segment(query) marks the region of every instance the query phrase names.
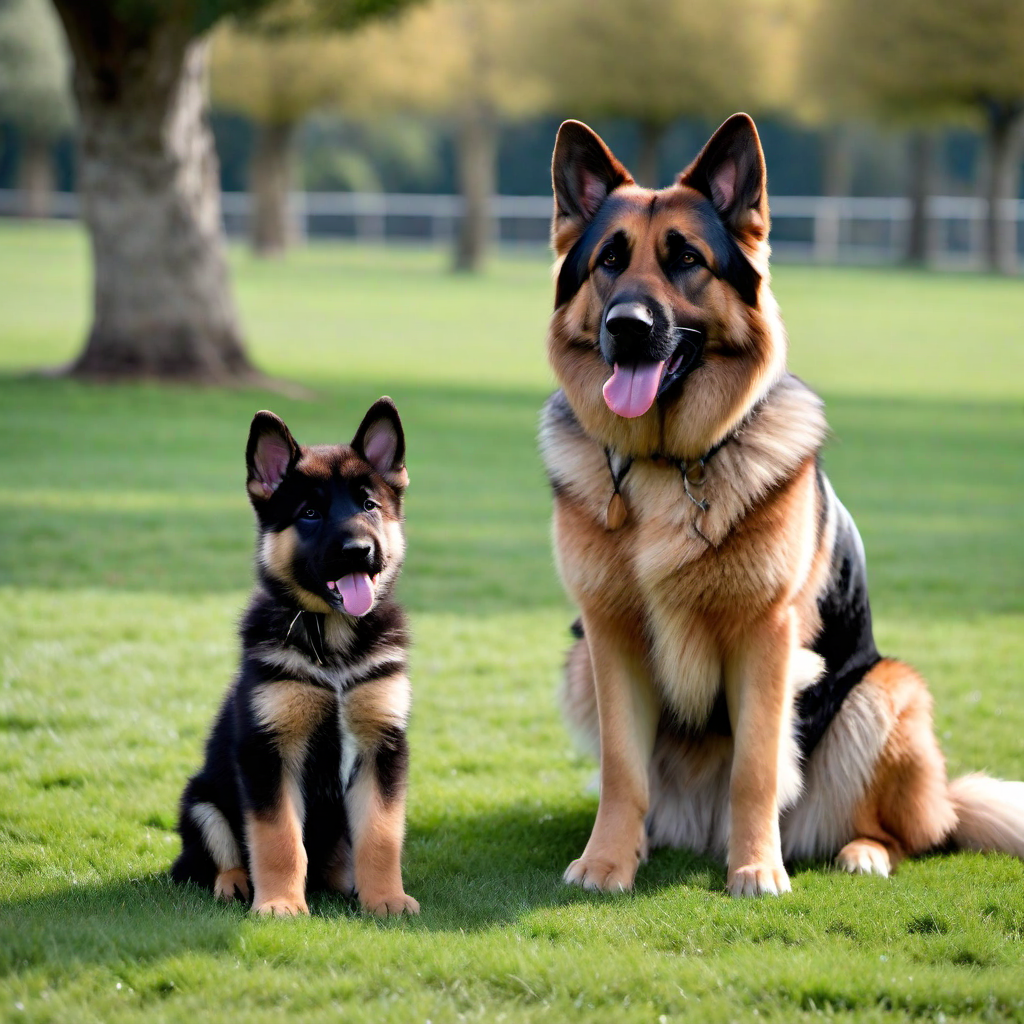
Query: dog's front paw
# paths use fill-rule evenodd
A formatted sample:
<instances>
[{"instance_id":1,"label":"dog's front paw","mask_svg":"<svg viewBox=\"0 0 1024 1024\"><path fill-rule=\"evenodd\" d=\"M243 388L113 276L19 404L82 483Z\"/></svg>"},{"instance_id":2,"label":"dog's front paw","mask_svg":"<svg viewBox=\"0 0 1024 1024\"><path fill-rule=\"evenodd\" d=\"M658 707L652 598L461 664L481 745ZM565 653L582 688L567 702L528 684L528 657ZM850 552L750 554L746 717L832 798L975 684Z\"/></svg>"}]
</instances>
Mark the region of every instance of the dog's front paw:
<instances>
[{"instance_id":1,"label":"dog's front paw","mask_svg":"<svg viewBox=\"0 0 1024 1024\"><path fill-rule=\"evenodd\" d=\"M215 898L221 901L230 902L236 898L246 902L250 899L250 889L248 875L244 868L234 868L219 873L216 878L214 886Z\"/></svg>"},{"instance_id":2,"label":"dog's front paw","mask_svg":"<svg viewBox=\"0 0 1024 1024\"><path fill-rule=\"evenodd\" d=\"M589 890L607 892L624 892L632 889L639 860L636 856L623 861L597 855L585 854L570 864L563 876L565 882L578 885Z\"/></svg>"},{"instance_id":3,"label":"dog's front paw","mask_svg":"<svg viewBox=\"0 0 1024 1024\"><path fill-rule=\"evenodd\" d=\"M893 867L889 851L879 843L867 839L853 840L842 848L837 856L837 865L849 873L878 875L882 877L888 877Z\"/></svg>"},{"instance_id":4,"label":"dog's front paw","mask_svg":"<svg viewBox=\"0 0 1024 1024\"><path fill-rule=\"evenodd\" d=\"M260 916L291 917L309 915L309 909L304 899L300 897L279 897L255 902L253 908L253 912Z\"/></svg>"},{"instance_id":5,"label":"dog's front paw","mask_svg":"<svg viewBox=\"0 0 1024 1024\"><path fill-rule=\"evenodd\" d=\"M371 895L365 899L361 894L359 899L362 909L367 912L379 917L399 916L403 914L418 915L420 911L420 906L417 900L403 892L392 895Z\"/></svg>"},{"instance_id":6,"label":"dog's front paw","mask_svg":"<svg viewBox=\"0 0 1024 1024\"><path fill-rule=\"evenodd\" d=\"M751 864L730 871L727 886L731 896L753 897L767 895L778 895L791 891L791 887L787 872L781 864L775 866L768 864Z\"/></svg>"}]
</instances>

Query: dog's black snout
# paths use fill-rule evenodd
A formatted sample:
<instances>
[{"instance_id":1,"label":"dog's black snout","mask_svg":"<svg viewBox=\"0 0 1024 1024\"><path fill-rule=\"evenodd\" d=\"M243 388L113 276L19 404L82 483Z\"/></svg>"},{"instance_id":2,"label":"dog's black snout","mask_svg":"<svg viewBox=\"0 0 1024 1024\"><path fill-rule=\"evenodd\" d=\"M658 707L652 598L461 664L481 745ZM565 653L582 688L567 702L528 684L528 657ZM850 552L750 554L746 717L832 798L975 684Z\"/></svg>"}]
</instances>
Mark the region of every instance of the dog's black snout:
<instances>
[{"instance_id":1,"label":"dog's black snout","mask_svg":"<svg viewBox=\"0 0 1024 1024\"><path fill-rule=\"evenodd\" d=\"M364 558L368 561L372 560L374 552L374 543L368 538L361 537L357 538L350 538L343 543L342 549L348 556L358 558Z\"/></svg>"},{"instance_id":2,"label":"dog's black snout","mask_svg":"<svg viewBox=\"0 0 1024 1024\"><path fill-rule=\"evenodd\" d=\"M617 340L642 340L650 337L654 324L653 312L643 303L636 301L618 303L609 309L605 317L605 328Z\"/></svg>"}]
</instances>

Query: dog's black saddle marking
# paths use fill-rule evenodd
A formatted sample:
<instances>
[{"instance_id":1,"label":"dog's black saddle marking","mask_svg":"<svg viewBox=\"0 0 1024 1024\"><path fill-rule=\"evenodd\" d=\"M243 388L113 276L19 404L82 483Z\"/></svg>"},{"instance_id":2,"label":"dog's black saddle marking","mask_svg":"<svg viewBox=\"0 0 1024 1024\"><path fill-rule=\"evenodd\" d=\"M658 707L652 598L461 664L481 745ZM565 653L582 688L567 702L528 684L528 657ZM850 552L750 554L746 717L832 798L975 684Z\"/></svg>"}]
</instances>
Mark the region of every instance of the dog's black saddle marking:
<instances>
[{"instance_id":1,"label":"dog's black saddle marking","mask_svg":"<svg viewBox=\"0 0 1024 1024\"><path fill-rule=\"evenodd\" d=\"M819 490L834 507L837 522L829 586L817 603L822 625L812 649L824 659L826 668L823 677L800 694L797 706L800 728L801 750L805 761L817 745L848 695L865 674L882 660L874 641L863 545L853 519L828 486L819 466Z\"/></svg>"}]
</instances>

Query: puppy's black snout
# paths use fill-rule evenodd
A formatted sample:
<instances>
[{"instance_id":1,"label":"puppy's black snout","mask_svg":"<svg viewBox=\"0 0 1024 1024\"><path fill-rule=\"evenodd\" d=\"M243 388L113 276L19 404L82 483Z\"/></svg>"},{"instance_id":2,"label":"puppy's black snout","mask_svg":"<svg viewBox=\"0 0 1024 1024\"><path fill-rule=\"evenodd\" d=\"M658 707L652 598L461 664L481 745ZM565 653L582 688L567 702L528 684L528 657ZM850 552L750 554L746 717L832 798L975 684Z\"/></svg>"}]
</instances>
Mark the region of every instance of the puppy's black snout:
<instances>
[{"instance_id":1,"label":"puppy's black snout","mask_svg":"<svg viewBox=\"0 0 1024 1024\"><path fill-rule=\"evenodd\" d=\"M374 543L368 538L361 537L357 538L350 538L343 543L342 549L345 554L352 558L362 558L368 561L372 561L374 552Z\"/></svg>"},{"instance_id":2,"label":"puppy's black snout","mask_svg":"<svg viewBox=\"0 0 1024 1024\"><path fill-rule=\"evenodd\" d=\"M632 301L619 303L610 308L605 317L605 326L610 335L617 340L626 341L641 341L650 337L654 324L653 312L641 302Z\"/></svg>"}]
</instances>

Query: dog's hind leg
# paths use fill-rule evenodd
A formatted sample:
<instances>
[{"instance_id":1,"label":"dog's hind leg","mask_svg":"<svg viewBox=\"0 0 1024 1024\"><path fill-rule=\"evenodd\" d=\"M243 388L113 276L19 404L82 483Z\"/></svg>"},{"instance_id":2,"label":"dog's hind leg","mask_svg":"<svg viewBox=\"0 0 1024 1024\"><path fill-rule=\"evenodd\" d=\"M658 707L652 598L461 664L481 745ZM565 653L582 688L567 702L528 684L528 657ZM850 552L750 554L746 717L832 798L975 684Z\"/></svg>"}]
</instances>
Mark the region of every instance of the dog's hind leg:
<instances>
[{"instance_id":1,"label":"dog's hind leg","mask_svg":"<svg viewBox=\"0 0 1024 1024\"><path fill-rule=\"evenodd\" d=\"M931 698L922 679L909 666L891 659L884 659L868 672L860 686L866 688L889 727L866 792L852 814L855 838L842 847L837 856L837 865L850 872L888 876L904 857L923 852L942 843L956 827L956 812L948 791L944 759L933 732Z\"/></svg>"},{"instance_id":2,"label":"dog's hind leg","mask_svg":"<svg viewBox=\"0 0 1024 1024\"><path fill-rule=\"evenodd\" d=\"M202 834L204 846L216 867L213 889L216 899L229 902L237 898L248 901L250 894L248 874L243 865L242 855L237 841L226 818L217 806L210 802L201 801L191 805L190 815Z\"/></svg>"},{"instance_id":3,"label":"dog's hind leg","mask_svg":"<svg viewBox=\"0 0 1024 1024\"><path fill-rule=\"evenodd\" d=\"M182 852L172 868L172 878L178 882L190 881L212 890L218 899L230 901L236 898L248 900L250 894L248 878L239 844L225 815L212 799L213 793L203 776L199 775L191 780L182 797L179 827L183 845Z\"/></svg>"}]
</instances>

